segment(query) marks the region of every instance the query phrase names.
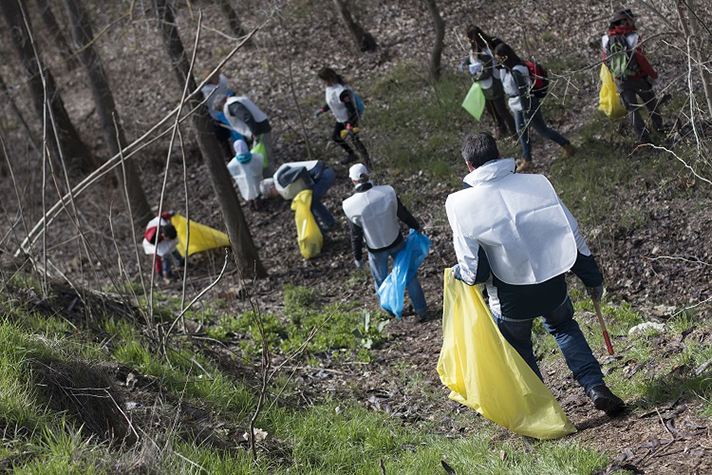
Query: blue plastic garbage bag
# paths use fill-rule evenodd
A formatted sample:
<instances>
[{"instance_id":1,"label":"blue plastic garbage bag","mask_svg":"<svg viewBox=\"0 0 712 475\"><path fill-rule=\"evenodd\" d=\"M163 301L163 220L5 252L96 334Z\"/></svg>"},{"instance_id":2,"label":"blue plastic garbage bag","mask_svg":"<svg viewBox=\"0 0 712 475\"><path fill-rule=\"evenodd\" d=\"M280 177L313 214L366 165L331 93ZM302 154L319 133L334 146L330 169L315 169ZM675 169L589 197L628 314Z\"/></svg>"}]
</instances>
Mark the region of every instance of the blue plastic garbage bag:
<instances>
[{"instance_id":1,"label":"blue plastic garbage bag","mask_svg":"<svg viewBox=\"0 0 712 475\"><path fill-rule=\"evenodd\" d=\"M407 284L415 275L419 267L428 253L431 245L431 243L428 237L411 229L406 241L405 247L397 255L394 261L392 270L380 286L378 290L378 294L381 307L391 312L400 319L402 315L404 304L404 296Z\"/></svg>"}]
</instances>

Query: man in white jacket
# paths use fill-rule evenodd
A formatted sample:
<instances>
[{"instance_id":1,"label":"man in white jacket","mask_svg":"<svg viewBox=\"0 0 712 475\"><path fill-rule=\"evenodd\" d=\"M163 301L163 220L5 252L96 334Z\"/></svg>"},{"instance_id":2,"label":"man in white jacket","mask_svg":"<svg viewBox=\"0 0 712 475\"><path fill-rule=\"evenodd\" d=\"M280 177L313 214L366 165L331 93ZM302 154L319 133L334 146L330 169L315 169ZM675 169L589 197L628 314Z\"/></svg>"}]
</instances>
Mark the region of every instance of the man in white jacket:
<instances>
[{"instance_id":1,"label":"man in white jacket","mask_svg":"<svg viewBox=\"0 0 712 475\"><path fill-rule=\"evenodd\" d=\"M486 282L490 309L502 334L542 380L534 355L531 338L532 321L542 315L546 330L554 336L574 376L596 407L610 415L620 413L625 407L623 401L611 392L604 382L600 366L573 316L573 306L568 296L565 273L570 270L582 280L593 299L600 300L603 293L603 277L572 215L559 198L549 181L544 176L515 174L515 160L501 158L493 137L484 132L467 136L461 152L470 172L463 180L468 187L450 195L446 202L446 209L453 236L458 263L453 269L454 276L469 285Z\"/></svg>"}]
</instances>

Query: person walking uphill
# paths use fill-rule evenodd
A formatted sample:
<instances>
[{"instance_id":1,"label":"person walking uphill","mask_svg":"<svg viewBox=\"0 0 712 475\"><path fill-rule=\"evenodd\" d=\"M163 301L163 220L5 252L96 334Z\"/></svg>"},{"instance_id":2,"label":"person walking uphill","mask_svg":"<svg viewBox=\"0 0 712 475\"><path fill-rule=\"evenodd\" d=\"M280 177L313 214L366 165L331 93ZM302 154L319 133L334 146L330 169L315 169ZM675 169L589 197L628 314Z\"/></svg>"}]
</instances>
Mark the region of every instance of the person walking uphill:
<instances>
[{"instance_id":1,"label":"person walking uphill","mask_svg":"<svg viewBox=\"0 0 712 475\"><path fill-rule=\"evenodd\" d=\"M519 164L516 171L520 173L533 170L532 157L532 150L529 129L531 125L538 134L555 142L562 146L563 150L562 157L567 157L573 155L576 149L565 137L547 126L542 113L539 100L532 92L532 81L530 77L529 70L524 61L520 59L509 45L502 43L495 48L494 55L502 74L502 81L505 92L509 98L508 103L515 120L523 155L523 159Z\"/></svg>"},{"instance_id":2,"label":"person walking uphill","mask_svg":"<svg viewBox=\"0 0 712 475\"><path fill-rule=\"evenodd\" d=\"M629 8L616 13L612 19L607 34L603 35L602 40L603 57L615 81L623 106L629 111L628 115L634 129L639 144L651 143L651 137L639 111L642 104L638 102L637 97L641 99L649 112L652 123L656 131L662 131L663 127L662 118L657 111L658 102L652 85L659 83L659 76L647 60L639 43L639 37L635 24L636 16Z\"/></svg>"},{"instance_id":3,"label":"person walking uphill","mask_svg":"<svg viewBox=\"0 0 712 475\"><path fill-rule=\"evenodd\" d=\"M264 173L267 177L273 173L273 156L271 136L271 126L267 115L248 98L245 96L226 96L222 95L215 99L214 106L218 111L222 111L230 126L247 140L251 140L253 148L259 142L264 144L266 153L265 160L266 164Z\"/></svg>"},{"instance_id":4,"label":"person walking uphill","mask_svg":"<svg viewBox=\"0 0 712 475\"><path fill-rule=\"evenodd\" d=\"M359 130L359 111L352 88L344 83L344 79L332 69L325 67L318 72L318 76L326 86L325 96L326 104L314 113L314 118L322 113L330 110L336 119L332 140L345 150L348 155L341 160L341 164L348 164L358 160L357 155L345 140L346 135L351 135L353 143L359 153L366 162L371 163L368 152L358 136Z\"/></svg>"},{"instance_id":5,"label":"person walking uphill","mask_svg":"<svg viewBox=\"0 0 712 475\"><path fill-rule=\"evenodd\" d=\"M554 336L574 377L597 408L612 416L624 410L624 403L605 385L600 366L573 316L573 306L568 296L565 274L569 269L582 280L593 299L600 300L603 292L603 278L595 260L578 228L577 222L561 201L549 181L543 175L516 175L514 159L501 157L493 137L485 133L470 134L464 141L462 155L470 172L463 180L472 187L451 194L446 200L446 209L458 262L453 268L453 275L467 284L486 283L492 315L503 336L522 357L539 377L543 379L534 356L531 338L532 322L537 316L543 316L545 329Z\"/></svg>"},{"instance_id":6,"label":"person walking uphill","mask_svg":"<svg viewBox=\"0 0 712 475\"><path fill-rule=\"evenodd\" d=\"M344 200L342 206L349 222L352 246L356 267L361 268L365 267L362 260L362 244L365 239L368 255L369 265L374 281L376 292L388 275L388 265L389 257L394 258L406 246L398 223L399 219L417 232L421 232L420 225L398 198L393 188L387 185L373 186L367 168L362 164L354 164L349 171L349 176L355 188L354 195ZM427 317L427 306L422 288L416 274L406 285L416 314L423 322Z\"/></svg>"},{"instance_id":7,"label":"person walking uphill","mask_svg":"<svg viewBox=\"0 0 712 475\"><path fill-rule=\"evenodd\" d=\"M501 71L494 66L493 50L503 41L498 38L487 35L478 27L470 25L467 29L466 34L471 46L471 50L468 57L461 63L467 67L474 81L479 82L486 101L485 108L492 117L495 123L495 139L504 136L517 136L516 126L513 118L507 107L505 96L501 80Z\"/></svg>"}]
</instances>

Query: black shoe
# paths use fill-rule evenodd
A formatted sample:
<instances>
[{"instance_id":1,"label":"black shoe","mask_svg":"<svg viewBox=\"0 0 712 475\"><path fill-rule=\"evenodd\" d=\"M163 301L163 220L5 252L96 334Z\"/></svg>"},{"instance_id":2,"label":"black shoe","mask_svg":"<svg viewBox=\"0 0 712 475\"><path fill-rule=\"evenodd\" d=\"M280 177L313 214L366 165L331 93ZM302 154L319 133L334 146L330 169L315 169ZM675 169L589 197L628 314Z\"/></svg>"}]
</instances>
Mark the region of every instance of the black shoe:
<instances>
[{"instance_id":1,"label":"black shoe","mask_svg":"<svg viewBox=\"0 0 712 475\"><path fill-rule=\"evenodd\" d=\"M613 416L621 414L625 409L625 405L624 401L610 391L608 387L604 385L600 385L591 389L587 392L587 396L591 399L596 408L605 412L609 416Z\"/></svg>"},{"instance_id":2,"label":"black shoe","mask_svg":"<svg viewBox=\"0 0 712 475\"><path fill-rule=\"evenodd\" d=\"M346 165L354 162L358 160L358 157L354 154L350 154L340 160L341 165Z\"/></svg>"}]
</instances>

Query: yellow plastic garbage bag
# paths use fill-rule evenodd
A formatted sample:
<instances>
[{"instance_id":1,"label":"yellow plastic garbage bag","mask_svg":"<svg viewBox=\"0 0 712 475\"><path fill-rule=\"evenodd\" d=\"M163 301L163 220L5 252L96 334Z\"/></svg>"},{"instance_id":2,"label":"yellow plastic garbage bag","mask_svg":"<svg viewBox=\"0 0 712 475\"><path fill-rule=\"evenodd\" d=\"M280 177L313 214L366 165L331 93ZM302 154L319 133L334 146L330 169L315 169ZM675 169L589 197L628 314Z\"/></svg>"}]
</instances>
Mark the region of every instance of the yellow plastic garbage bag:
<instances>
[{"instance_id":1,"label":"yellow plastic garbage bag","mask_svg":"<svg viewBox=\"0 0 712 475\"><path fill-rule=\"evenodd\" d=\"M483 112L485 105L485 97L479 82L474 82L463 102L462 107L464 108L479 121Z\"/></svg>"},{"instance_id":2,"label":"yellow plastic garbage bag","mask_svg":"<svg viewBox=\"0 0 712 475\"><path fill-rule=\"evenodd\" d=\"M304 258L308 259L316 257L320 254L323 243L323 236L310 209L312 198L312 190L308 189L300 192L294 197L290 208L295 211L295 221L297 229L299 249Z\"/></svg>"},{"instance_id":3,"label":"yellow plastic garbage bag","mask_svg":"<svg viewBox=\"0 0 712 475\"><path fill-rule=\"evenodd\" d=\"M502 337L477 287L469 286L453 277L450 269L444 269L443 344L438 363L437 370L443 383L452 390L450 398L475 410L485 417L519 434L540 439L554 439L576 431L549 390L516 351Z\"/></svg>"},{"instance_id":4,"label":"yellow plastic garbage bag","mask_svg":"<svg viewBox=\"0 0 712 475\"><path fill-rule=\"evenodd\" d=\"M602 63L600 72L601 88L599 95L599 105L598 109L604 112L609 119L614 120L621 118L627 115L628 112L622 104L613 79L609 70L605 63Z\"/></svg>"},{"instance_id":5,"label":"yellow plastic garbage bag","mask_svg":"<svg viewBox=\"0 0 712 475\"><path fill-rule=\"evenodd\" d=\"M188 227L190 228L189 243L187 247L187 254L192 255L196 253L219 247L227 247L231 246L228 236L224 233L204 225L191 221L188 225L188 219L177 213L172 216L171 222L176 229L179 241L177 249L182 256L186 256L186 243L188 239Z\"/></svg>"},{"instance_id":6,"label":"yellow plastic garbage bag","mask_svg":"<svg viewBox=\"0 0 712 475\"><path fill-rule=\"evenodd\" d=\"M269 158L268 156L267 158L266 147L263 141L260 141L252 148L251 153L254 154L259 154L263 156L263 168L268 168L269 164L268 162Z\"/></svg>"}]
</instances>

